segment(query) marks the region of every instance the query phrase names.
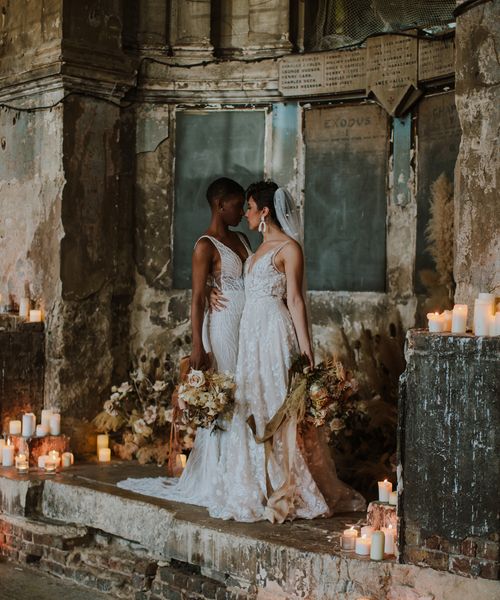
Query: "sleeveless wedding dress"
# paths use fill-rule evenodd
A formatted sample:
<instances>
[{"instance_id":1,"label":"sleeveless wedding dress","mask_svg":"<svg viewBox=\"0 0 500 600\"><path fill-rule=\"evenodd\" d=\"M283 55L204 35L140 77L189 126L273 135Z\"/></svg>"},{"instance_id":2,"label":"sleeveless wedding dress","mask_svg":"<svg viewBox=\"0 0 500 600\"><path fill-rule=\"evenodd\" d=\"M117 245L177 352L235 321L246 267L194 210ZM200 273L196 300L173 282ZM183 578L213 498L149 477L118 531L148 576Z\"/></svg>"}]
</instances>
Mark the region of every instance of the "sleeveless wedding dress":
<instances>
[{"instance_id":1,"label":"sleeveless wedding dress","mask_svg":"<svg viewBox=\"0 0 500 600\"><path fill-rule=\"evenodd\" d=\"M262 436L266 425L281 406L287 393L288 371L299 350L291 315L285 303L286 275L277 269L273 260L286 243L256 258L252 256L247 259L245 266L245 305L241 319L236 377L236 408L222 448L215 484L215 501L209 508L210 515L219 518L250 522L267 519L273 522L282 522L287 519L327 516L334 510L362 510L367 506L363 497L337 479L334 464L328 447L316 430L303 439L304 454L300 451L296 420L290 419L281 426L273 437L272 449L266 458L265 446L256 442L247 420L252 415L254 419L257 436ZM311 465L318 478L314 478L304 456L311 459ZM308 440L312 447L307 449Z\"/></svg>"},{"instance_id":2,"label":"sleeveless wedding dress","mask_svg":"<svg viewBox=\"0 0 500 600\"><path fill-rule=\"evenodd\" d=\"M224 309L219 311L206 312L203 324L203 343L205 351L212 353L215 370L235 374L237 361L239 327L245 300L243 277L243 264L239 255L214 237L204 235L199 239L206 238L212 242L220 254L221 270L210 277L208 285L222 291L226 301ZM209 507L214 503L215 479L221 452L221 446L224 442L224 432L220 430L211 430L199 428L196 433L195 441L184 470L180 478L154 478L128 479L117 483L119 487L142 494L185 503ZM243 235L238 233L248 255L251 251Z\"/></svg>"}]
</instances>

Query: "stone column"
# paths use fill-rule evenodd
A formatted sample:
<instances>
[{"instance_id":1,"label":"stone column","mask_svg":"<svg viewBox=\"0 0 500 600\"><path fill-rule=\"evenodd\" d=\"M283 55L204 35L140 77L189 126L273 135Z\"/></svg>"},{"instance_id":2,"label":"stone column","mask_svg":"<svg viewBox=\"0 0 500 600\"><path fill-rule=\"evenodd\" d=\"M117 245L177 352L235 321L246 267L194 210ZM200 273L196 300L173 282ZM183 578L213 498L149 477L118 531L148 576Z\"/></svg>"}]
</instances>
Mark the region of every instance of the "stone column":
<instances>
[{"instance_id":1,"label":"stone column","mask_svg":"<svg viewBox=\"0 0 500 600\"><path fill-rule=\"evenodd\" d=\"M457 286L455 300L473 307L473 301L479 291L489 291L500 295L500 217L498 187L500 180L500 155L498 151L498 142L500 131L500 65L498 59L498 50L500 46L500 3L492 1L464 8L464 12L457 17L456 40L456 103L462 130L462 136L455 177L455 253L454 274Z\"/></svg>"},{"instance_id":2,"label":"stone column","mask_svg":"<svg viewBox=\"0 0 500 600\"><path fill-rule=\"evenodd\" d=\"M217 54L224 56L250 55L255 56L270 56L281 55L290 51L291 47L289 39L289 2L285 0L274 0L264 3L260 0L221 0L217 3L213 20L214 26L214 36Z\"/></svg>"},{"instance_id":3,"label":"stone column","mask_svg":"<svg viewBox=\"0 0 500 600\"><path fill-rule=\"evenodd\" d=\"M168 30L169 24L167 5L166 0L141 0L141 2L124 3L124 46L135 48L141 53L163 55L167 53L168 49Z\"/></svg>"},{"instance_id":4,"label":"stone column","mask_svg":"<svg viewBox=\"0 0 500 600\"><path fill-rule=\"evenodd\" d=\"M211 0L172 0L170 20L171 24L170 33L170 41L174 55L181 57L192 58L205 58L212 55L213 48L210 39Z\"/></svg>"}]
</instances>

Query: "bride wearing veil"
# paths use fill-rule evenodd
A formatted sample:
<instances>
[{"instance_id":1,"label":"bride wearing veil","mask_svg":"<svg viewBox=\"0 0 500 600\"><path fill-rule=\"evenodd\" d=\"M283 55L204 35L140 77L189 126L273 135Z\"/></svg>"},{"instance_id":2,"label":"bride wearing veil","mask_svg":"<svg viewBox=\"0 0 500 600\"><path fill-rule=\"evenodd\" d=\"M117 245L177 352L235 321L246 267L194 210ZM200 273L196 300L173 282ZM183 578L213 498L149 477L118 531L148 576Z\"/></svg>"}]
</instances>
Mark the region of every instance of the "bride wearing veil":
<instances>
[{"instance_id":1,"label":"bride wearing veil","mask_svg":"<svg viewBox=\"0 0 500 600\"><path fill-rule=\"evenodd\" d=\"M312 367L314 362L308 323L304 288L304 257L301 242L301 223L298 210L288 192L269 180L250 185L246 193L248 205L246 215L249 227L262 233L263 241L255 253L250 255L244 264L245 304L240 324L238 358L236 372L236 406L233 418L227 430L214 480L215 488L209 511L213 517L249 522L263 520L280 523L288 519L324 517L334 511L363 510L366 502L359 494L338 480L326 441L316 431L310 430L303 439L299 439L296 418L287 418L274 433L270 447L255 440L263 436L266 425L280 408L287 394L289 368L298 353L305 355ZM254 424L255 436L249 425L249 420Z\"/></svg>"}]
</instances>

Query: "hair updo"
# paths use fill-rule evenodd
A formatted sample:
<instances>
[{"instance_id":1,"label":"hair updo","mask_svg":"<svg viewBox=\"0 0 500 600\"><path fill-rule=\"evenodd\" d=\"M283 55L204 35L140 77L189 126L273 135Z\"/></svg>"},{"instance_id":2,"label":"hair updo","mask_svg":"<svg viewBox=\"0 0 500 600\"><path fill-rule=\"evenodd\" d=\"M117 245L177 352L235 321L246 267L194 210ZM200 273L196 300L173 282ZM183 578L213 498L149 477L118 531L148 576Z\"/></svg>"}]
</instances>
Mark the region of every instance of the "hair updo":
<instances>
[{"instance_id":1,"label":"hair updo","mask_svg":"<svg viewBox=\"0 0 500 600\"><path fill-rule=\"evenodd\" d=\"M276 225L281 228L280 224L278 220L274 204L274 195L279 186L274 182L270 180L261 181L251 184L246 191L246 200L248 201L251 196L256 204L259 210L261 210L266 207L269 209L269 215Z\"/></svg>"}]
</instances>

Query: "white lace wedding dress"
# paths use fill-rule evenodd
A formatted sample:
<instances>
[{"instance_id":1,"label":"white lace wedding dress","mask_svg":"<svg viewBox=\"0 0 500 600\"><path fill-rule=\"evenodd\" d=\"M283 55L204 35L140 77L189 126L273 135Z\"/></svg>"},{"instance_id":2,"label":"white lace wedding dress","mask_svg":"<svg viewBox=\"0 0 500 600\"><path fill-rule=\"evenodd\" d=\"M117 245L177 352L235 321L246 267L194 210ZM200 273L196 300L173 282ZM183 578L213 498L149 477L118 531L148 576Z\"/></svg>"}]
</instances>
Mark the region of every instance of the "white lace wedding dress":
<instances>
[{"instance_id":1,"label":"white lace wedding dress","mask_svg":"<svg viewBox=\"0 0 500 600\"><path fill-rule=\"evenodd\" d=\"M312 465L320 477L321 492L299 447L296 420L290 420L282 425L273 438L273 445L267 460L268 479L266 483L266 460L264 444L257 444L246 420L253 414L257 436L262 436L266 425L281 406L287 392L289 368L298 351L295 331L290 313L284 301L286 290L286 276L275 267L275 257L285 244L282 245L259 257L250 256L245 265L245 307L241 318L238 361L236 376L236 395L237 407L229 429L225 434L228 438L221 449L221 457L216 481L215 504L209 507L210 514L219 518L250 522L267 519L273 522L282 522L287 519L326 516L334 510L362 510L366 505L362 496L338 480L328 447L320 439L316 432L310 439L314 447L308 451L306 442L305 455L311 458Z\"/></svg>"},{"instance_id":2,"label":"white lace wedding dress","mask_svg":"<svg viewBox=\"0 0 500 600\"><path fill-rule=\"evenodd\" d=\"M243 263L238 254L214 237L205 235L201 237L210 239L220 254L221 264L221 271L210 278L208 284L221 290L226 298L226 306L222 311L206 312L203 325L203 344L206 351L212 353L215 369L221 372L235 373L237 360L239 326L245 300L243 280ZM214 503L215 481L224 435L222 431L216 430L212 432L201 428L197 431L193 449L190 454L185 468L180 478L154 478L128 479L117 483L119 487L143 494L165 499L210 507ZM251 251L244 237L238 234L249 255Z\"/></svg>"}]
</instances>

